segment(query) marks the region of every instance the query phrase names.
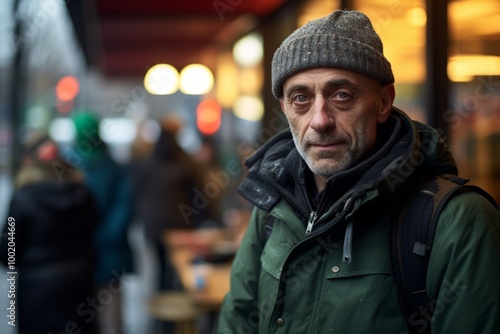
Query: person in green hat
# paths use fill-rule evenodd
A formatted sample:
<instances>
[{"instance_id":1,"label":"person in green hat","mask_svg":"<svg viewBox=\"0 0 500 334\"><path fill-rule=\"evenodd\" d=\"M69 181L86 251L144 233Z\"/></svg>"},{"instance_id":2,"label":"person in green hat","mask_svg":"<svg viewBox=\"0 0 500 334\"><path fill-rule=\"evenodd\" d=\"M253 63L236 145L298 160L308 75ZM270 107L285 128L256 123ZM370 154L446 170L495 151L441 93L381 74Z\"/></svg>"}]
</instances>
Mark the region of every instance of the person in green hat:
<instances>
[{"instance_id":1,"label":"person in green hat","mask_svg":"<svg viewBox=\"0 0 500 334\"><path fill-rule=\"evenodd\" d=\"M78 167L83 170L85 182L95 197L101 217L94 236L94 241L97 253L97 261L94 275L95 291L95 313L100 330L100 334L115 333L123 333L121 313L123 275L134 272L132 253L128 240L128 229L134 217L132 184L125 166L118 164L111 156L108 149L99 132L99 118L94 114L88 111L79 111L72 116L76 131L76 135L73 145L74 153L78 158Z\"/></svg>"}]
</instances>

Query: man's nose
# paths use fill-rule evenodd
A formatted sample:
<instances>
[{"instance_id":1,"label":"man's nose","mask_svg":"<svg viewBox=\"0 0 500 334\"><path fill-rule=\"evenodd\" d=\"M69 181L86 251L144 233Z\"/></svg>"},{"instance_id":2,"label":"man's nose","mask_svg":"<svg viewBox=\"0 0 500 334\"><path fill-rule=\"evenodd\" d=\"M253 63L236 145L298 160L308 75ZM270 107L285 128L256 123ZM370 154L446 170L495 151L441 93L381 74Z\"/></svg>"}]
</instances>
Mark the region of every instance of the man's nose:
<instances>
[{"instance_id":1,"label":"man's nose","mask_svg":"<svg viewBox=\"0 0 500 334\"><path fill-rule=\"evenodd\" d=\"M333 113L330 109L328 105L323 97L317 97L314 102L313 106L313 110L311 110L313 113L312 118L310 123L310 127L319 132L324 131L333 127L335 123L334 120Z\"/></svg>"}]
</instances>

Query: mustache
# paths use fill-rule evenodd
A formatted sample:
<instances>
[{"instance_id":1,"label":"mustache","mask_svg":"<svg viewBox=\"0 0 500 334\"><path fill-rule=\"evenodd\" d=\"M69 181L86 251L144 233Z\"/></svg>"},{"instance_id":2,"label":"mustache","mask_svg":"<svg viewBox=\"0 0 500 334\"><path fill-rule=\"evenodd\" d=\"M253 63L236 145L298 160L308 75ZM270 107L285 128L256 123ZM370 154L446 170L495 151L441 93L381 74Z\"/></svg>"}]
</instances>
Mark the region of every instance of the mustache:
<instances>
[{"instance_id":1,"label":"mustache","mask_svg":"<svg viewBox=\"0 0 500 334\"><path fill-rule=\"evenodd\" d=\"M317 145L326 145L337 144L348 143L350 142L350 138L346 135L330 134L315 134L314 136L310 136L306 138L305 137L303 142L306 146Z\"/></svg>"}]
</instances>

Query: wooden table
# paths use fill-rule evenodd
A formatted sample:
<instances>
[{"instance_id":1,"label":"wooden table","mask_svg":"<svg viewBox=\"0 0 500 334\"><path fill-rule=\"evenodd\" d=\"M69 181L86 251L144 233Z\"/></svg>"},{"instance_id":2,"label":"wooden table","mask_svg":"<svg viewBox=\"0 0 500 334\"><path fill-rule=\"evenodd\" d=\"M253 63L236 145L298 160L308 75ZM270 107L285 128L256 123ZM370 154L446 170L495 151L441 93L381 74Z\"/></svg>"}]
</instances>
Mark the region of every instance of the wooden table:
<instances>
[{"instance_id":1,"label":"wooden table","mask_svg":"<svg viewBox=\"0 0 500 334\"><path fill-rule=\"evenodd\" d=\"M214 254L220 255L225 253L230 254L234 254L239 244L240 239L230 236L227 229L210 228L190 231L184 230L171 230L164 233L163 238L164 242L168 249L170 259L173 265L176 269L185 289L190 295L194 303L198 306L207 311L218 311L222 303L224 297L230 289L230 274L232 261L228 256L228 261L220 263L215 263L205 262L200 265L193 264L193 261L197 255L201 255L206 258ZM204 283L202 288L198 288L197 275L202 275Z\"/></svg>"},{"instance_id":2,"label":"wooden table","mask_svg":"<svg viewBox=\"0 0 500 334\"><path fill-rule=\"evenodd\" d=\"M150 315L156 319L174 323L174 334L195 334L197 331L197 327L196 322L201 313L200 309L194 305L190 296L187 292L179 291L170 291L157 294L148 300L147 307ZM158 332L162 331L161 325L155 324L159 327ZM155 334L157 331L155 328Z\"/></svg>"}]
</instances>

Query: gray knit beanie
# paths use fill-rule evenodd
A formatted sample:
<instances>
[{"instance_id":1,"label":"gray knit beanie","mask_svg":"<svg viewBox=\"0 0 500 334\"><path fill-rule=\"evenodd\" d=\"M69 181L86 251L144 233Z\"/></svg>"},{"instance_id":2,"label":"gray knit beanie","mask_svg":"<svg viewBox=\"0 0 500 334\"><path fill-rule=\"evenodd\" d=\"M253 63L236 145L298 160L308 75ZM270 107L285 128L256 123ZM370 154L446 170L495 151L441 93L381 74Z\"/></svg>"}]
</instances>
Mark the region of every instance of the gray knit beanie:
<instances>
[{"instance_id":1,"label":"gray knit beanie","mask_svg":"<svg viewBox=\"0 0 500 334\"><path fill-rule=\"evenodd\" d=\"M338 10L325 17L309 22L295 31L287 38L283 42L274 54L272 62L272 92L277 99L283 95L282 88L283 82L289 77L301 71L313 68L324 67L330 67L350 70L379 80L382 84L393 83L394 78L389 61L383 56L383 45L367 16L358 11Z\"/></svg>"}]
</instances>

